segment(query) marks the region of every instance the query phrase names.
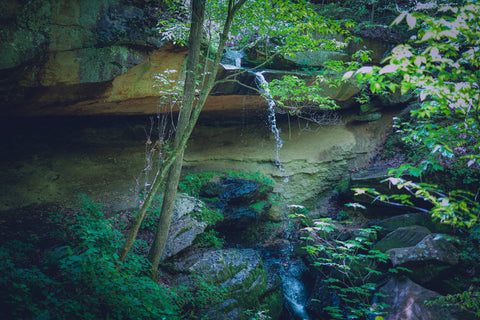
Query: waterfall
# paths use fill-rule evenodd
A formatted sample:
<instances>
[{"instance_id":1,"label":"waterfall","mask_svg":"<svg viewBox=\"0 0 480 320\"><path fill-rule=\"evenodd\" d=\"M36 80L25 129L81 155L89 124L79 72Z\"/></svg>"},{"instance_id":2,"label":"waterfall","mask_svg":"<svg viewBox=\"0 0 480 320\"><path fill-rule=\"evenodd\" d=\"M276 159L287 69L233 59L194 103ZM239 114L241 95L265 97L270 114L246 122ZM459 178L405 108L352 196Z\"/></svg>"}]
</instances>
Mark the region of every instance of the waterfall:
<instances>
[{"instance_id":1,"label":"waterfall","mask_svg":"<svg viewBox=\"0 0 480 320\"><path fill-rule=\"evenodd\" d=\"M270 126L270 129L274 136L275 140L276 151L275 158L275 162L276 166L281 170L279 171L284 171L280 158L279 152L283 145L283 142L280 136L280 130L277 126L276 116L275 109L275 102L272 98L268 87L268 83L263 75L263 72L255 72L254 74L261 90L268 104L269 109L268 122Z\"/></svg>"},{"instance_id":2,"label":"waterfall","mask_svg":"<svg viewBox=\"0 0 480 320\"><path fill-rule=\"evenodd\" d=\"M282 288L288 310L291 312L291 316L295 319L304 320L309 320L310 318L305 308L305 304L307 300L307 295L303 284L300 279L287 275L292 271L284 271L285 274L281 277L282 281Z\"/></svg>"},{"instance_id":3,"label":"waterfall","mask_svg":"<svg viewBox=\"0 0 480 320\"><path fill-rule=\"evenodd\" d=\"M229 48L226 48L225 53L223 57L221 62L225 69L238 69L242 68L241 62L244 55L244 54L242 50L233 50Z\"/></svg>"}]
</instances>

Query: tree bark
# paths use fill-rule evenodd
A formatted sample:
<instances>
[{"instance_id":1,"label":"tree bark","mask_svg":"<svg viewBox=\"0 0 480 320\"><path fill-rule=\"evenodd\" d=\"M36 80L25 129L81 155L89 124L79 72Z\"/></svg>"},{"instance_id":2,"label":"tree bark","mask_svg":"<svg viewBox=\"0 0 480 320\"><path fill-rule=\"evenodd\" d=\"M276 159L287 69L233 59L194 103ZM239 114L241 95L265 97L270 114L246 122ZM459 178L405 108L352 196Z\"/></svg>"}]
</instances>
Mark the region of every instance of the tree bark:
<instances>
[{"instance_id":1,"label":"tree bark","mask_svg":"<svg viewBox=\"0 0 480 320\"><path fill-rule=\"evenodd\" d=\"M182 144L182 138L186 135L188 126L191 120L192 111L195 106L195 99L197 72L200 53L200 47L202 39L202 32L205 9L205 2L202 0L192 0L191 5L192 11L190 32L189 39L189 51L186 66L186 75L183 93L183 100L174 140L174 148L179 148ZM161 213L155 236L154 241L149 251L148 258L152 265L152 278L156 279L158 268L167 239L174 207L178 185L182 167L184 148L182 149L170 168L166 183L166 187L164 193Z\"/></svg>"},{"instance_id":2,"label":"tree bark","mask_svg":"<svg viewBox=\"0 0 480 320\"><path fill-rule=\"evenodd\" d=\"M149 259L152 263L152 277L157 279L158 267L166 242L171 221L178 183L183 161L183 153L187 142L194 128L198 118L208 96L215 84L215 80L228 36L229 31L236 13L247 0L229 0L227 16L213 63L209 64L209 70L204 70L208 76L203 83L196 105L195 104L195 83L200 51L200 46L197 52L194 47L201 44L201 32L204 10L204 0L192 0L192 22L189 40L189 55L187 59L187 67L183 102L179 122L174 140L174 150L165 162L158 176L144 202L137 216L124 244L119 253L120 262L124 260L132 246L148 209L151 205L160 186L168 173L168 179L164 196L161 215L154 242L149 252ZM194 19L202 19L202 23L194 23Z\"/></svg>"},{"instance_id":3,"label":"tree bark","mask_svg":"<svg viewBox=\"0 0 480 320\"><path fill-rule=\"evenodd\" d=\"M203 83L202 89L195 108L194 101L196 73L200 54L201 34L201 25L199 25L200 29L196 29L193 24L194 18L199 18L199 16L195 17L194 2L192 2L192 23L189 41L189 56L187 62L187 76L191 75L190 79L186 78L184 90L184 104L175 136L175 143L177 140L177 135L182 136L186 134L190 137L191 131L185 130L188 125L193 129L205 102L215 83L215 79L218 71L218 66L221 60L228 35L235 14L245 2L247 0L240 0L235 4L234 0L229 0L227 16L214 60L212 64L204 64L211 67L203 71L209 76ZM174 165L170 169L165 191L160 219L154 242L149 252L149 259L152 264L152 278L156 279L158 276L158 268L168 236L168 232L170 227L179 179L181 173L183 158L183 151L175 161ZM202 24L203 22L203 11L202 13Z\"/></svg>"}]
</instances>

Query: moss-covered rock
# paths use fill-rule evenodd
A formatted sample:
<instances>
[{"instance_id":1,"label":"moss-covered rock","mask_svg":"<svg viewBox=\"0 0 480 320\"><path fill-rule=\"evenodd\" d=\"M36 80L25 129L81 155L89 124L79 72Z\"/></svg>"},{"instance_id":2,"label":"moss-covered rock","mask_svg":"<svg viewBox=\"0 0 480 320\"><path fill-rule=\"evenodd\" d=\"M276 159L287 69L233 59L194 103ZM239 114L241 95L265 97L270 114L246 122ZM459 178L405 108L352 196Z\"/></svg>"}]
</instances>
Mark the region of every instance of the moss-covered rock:
<instances>
[{"instance_id":1,"label":"moss-covered rock","mask_svg":"<svg viewBox=\"0 0 480 320\"><path fill-rule=\"evenodd\" d=\"M387 235L377 243L374 247L374 249L384 252L391 249L396 248L401 248L414 246L425 238L428 234L432 233L427 228L420 226L408 226L406 227L401 227L392 232Z\"/></svg>"},{"instance_id":2,"label":"moss-covered rock","mask_svg":"<svg viewBox=\"0 0 480 320\"><path fill-rule=\"evenodd\" d=\"M435 233L447 233L451 232L451 227L445 224L440 223L432 220L431 214L424 212L417 212L415 213L408 213L395 216L380 220L370 222L369 225L381 227L378 231L378 235L380 238L385 236L398 228L412 226L416 225L425 227L429 230Z\"/></svg>"},{"instance_id":3,"label":"moss-covered rock","mask_svg":"<svg viewBox=\"0 0 480 320\"><path fill-rule=\"evenodd\" d=\"M245 310L260 310L262 306L269 310L278 307L278 296L272 292L267 292L267 279L261 258L256 251L249 249L220 249L222 250L205 251L193 254L187 258L175 263L173 267L184 275L176 279L178 285L190 286L193 293L200 278L201 282L223 292L221 302L211 300L214 304L206 306L200 313L207 315L209 319L246 319Z\"/></svg>"},{"instance_id":4,"label":"moss-covered rock","mask_svg":"<svg viewBox=\"0 0 480 320\"><path fill-rule=\"evenodd\" d=\"M393 266L400 266L405 267L411 270L410 278L415 281L422 284L429 282L439 277L448 275L448 271L458 264L459 260L459 254L455 244L457 240L451 236L439 234L429 234L414 246L401 248L394 248L386 251L392 262Z\"/></svg>"},{"instance_id":5,"label":"moss-covered rock","mask_svg":"<svg viewBox=\"0 0 480 320\"><path fill-rule=\"evenodd\" d=\"M208 225L207 221L198 218L200 215L205 205L202 201L188 196L184 194L179 194L176 199L172 219L172 221L167 240L162 256L162 260L172 256L191 246L197 236L203 233Z\"/></svg>"}]
</instances>

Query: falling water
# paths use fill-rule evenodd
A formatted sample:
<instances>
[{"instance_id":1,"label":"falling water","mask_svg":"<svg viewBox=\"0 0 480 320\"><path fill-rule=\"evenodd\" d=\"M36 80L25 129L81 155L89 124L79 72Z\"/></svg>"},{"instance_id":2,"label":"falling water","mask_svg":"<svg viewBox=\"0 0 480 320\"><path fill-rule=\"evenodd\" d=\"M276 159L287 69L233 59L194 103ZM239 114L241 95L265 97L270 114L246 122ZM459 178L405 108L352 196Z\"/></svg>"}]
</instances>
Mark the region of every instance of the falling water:
<instances>
[{"instance_id":1,"label":"falling water","mask_svg":"<svg viewBox=\"0 0 480 320\"><path fill-rule=\"evenodd\" d=\"M242 68L241 62L244 55L243 51L239 50L233 50L229 48L227 48L224 55L222 59L222 65L227 69L238 69Z\"/></svg>"},{"instance_id":2,"label":"falling water","mask_svg":"<svg viewBox=\"0 0 480 320\"><path fill-rule=\"evenodd\" d=\"M301 279L303 268L299 261L290 260L288 264L279 272L282 280L282 292L283 290L286 305L293 319L308 320L310 319L305 308L305 304L307 300L307 293Z\"/></svg>"},{"instance_id":3,"label":"falling water","mask_svg":"<svg viewBox=\"0 0 480 320\"><path fill-rule=\"evenodd\" d=\"M281 170L279 171L284 171L280 158L279 152L283 145L283 142L280 136L280 130L277 126L276 116L275 109L275 102L272 98L268 87L268 83L265 79L262 72L254 72L255 75L260 88L268 104L269 108L269 113L268 120L270 127L271 131L274 136L276 144L276 149L275 162L276 166Z\"/></svg>"}]
</instances>

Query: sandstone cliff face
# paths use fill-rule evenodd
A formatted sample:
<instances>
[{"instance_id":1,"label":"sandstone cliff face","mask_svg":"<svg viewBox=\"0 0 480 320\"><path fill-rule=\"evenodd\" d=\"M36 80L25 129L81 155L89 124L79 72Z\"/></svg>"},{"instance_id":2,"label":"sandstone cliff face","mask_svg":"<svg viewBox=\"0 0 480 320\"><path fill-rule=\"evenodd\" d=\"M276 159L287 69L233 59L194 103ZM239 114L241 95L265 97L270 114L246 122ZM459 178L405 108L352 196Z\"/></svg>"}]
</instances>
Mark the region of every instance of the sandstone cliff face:
<instances>
[{"instance_id":1,"label":"sandstone cliff face","mask_svg":"<svg viewBox=\"0 0 480 320\"><path fill-rule=\"evenodd\" d=\"M165 57L165 52L176 51L171 47L166 47L155 30L157 9L154 1L142 0L121 1L117 0L48 1L40 0L27 1L18 0L14 1L2 1L3 10L0 17L2 28L0 35L0 73L2 77L0 88L3 113L10 114L58 114L81 112L76 108L63 111L63 107L81 102L87 104L139 97L130 91L139 92L138 87L144 85L143 80L150 77L149 92L144 93L142 97L155 94L151 89L151 75L164 66L181 67L186 52ZM126 77L136 86L129 87L130 92L121 96L118 83L124 83L125 79L121 78L114 84L115 79L134 68L139 67Z\"/></svg>"},{"instance_id":2,"label":"sandstone cliff face","mask_svg":"<svg viewBox=\"0 0 480 320\"><path fill-rule=\"evenodd\" d=\"M0 0L2 11L0 15L0 103L2 115L86 115L111 114L153 114L157 112L159 89L153 86L153 76L167 69L176 69L180 77L187 51L163 42L155 27L162 9L160 1L146 0L31 0ZM256 109L265 107L265 101L254 92L247 92L239 86L229 86L224 84L216 88L207 101L205 110L238 112L243 109ZM329 89L324 93L337 100L344 106L349 106L353 96L359 91L355 86L347 85L335 90ZM378 42L366 41L377 49L377 55L383 55L387 45ZM328 58L344 60L348 52L341 52ZM289 61L290 66L299 63L305 59L299 52L299 61ZM219 74L223 76L233 71L222 69ZM315 54L310 59L314 66L317 61ZM247 80L248 85L253 80Z\"/></svg>"},{"instance_id":3,"label":"sandstone cliff face","mask_svg":"<svg viewBox=\"0 0 480 320\"><path fill-rule=\"evenodd\" d=\"M159 94L153 80L154 75L168 69L178 70L177 77L181 77L187 50L163 42L155 29L158 18L158 0L0 0L2 10L0 17L0 114L25 116L120 115L156 114L158 110ZM198 128L189 144L185 158L185 168L190 171L233 170L260 171L275 178L278 183L278 192L287 195L289 201L308 201L331 189L332 184L342 179L346 170L362 165L382 138L391 118L385 117L373 124L335 125L322 126L311 131L306 123L291 123L285 117L280 124L284 145L278 154L284 170L275 167L275 143L264 123L258 123L258 118L265 118L266 101L254 91L232 83L223 83L215 87L204 108L204 113L209 115L208 126ZM46 121L44 125L58 127L59 133L43 136L39 130L34 130L35 141L30 141L30 136L25 133L25 119L8 121L3 133L6 149L18 148L20 154L11 162L3 164L2 178L9 186L6 203L0 204L0 210L13 209L20 201L23 206L57 201L82 192L98 193L98 200L115 197L111 190L116 191L119 198L132 191L132 179L142 171L144 157L144 128L132 141L122 136L114 142L97 141L104 136L108 140L117 134L118 127L100 126L89 131L88 125L84 123L61 127L59 123L73 120L66 119ZM355 86L345 86L326 94L347 106L359 89ZM240 76L243 83L255 86L255 76L249 72ZM218 76L223 77L239 70L223 67ZM273 69L265 73L267 80L283 75ZM85 130L91 133L76 145L73 136L82 137ZM43 125L34 118L29 120L34 126ZM59 157L47 153L54 149L60 153ZM234 120L235 126L228 126L227 120ZM83 142L89 147L82 151ZM56 135L66 140L57 141ZM72 149L70 154L64 149ZM108 177L103 180L98 175Z\"/></svg>"}]
</instances>

